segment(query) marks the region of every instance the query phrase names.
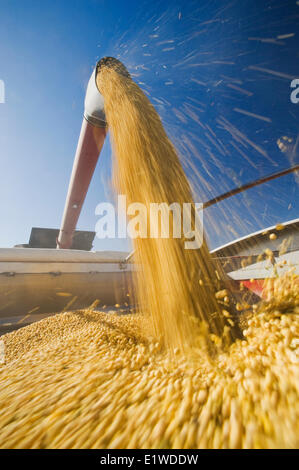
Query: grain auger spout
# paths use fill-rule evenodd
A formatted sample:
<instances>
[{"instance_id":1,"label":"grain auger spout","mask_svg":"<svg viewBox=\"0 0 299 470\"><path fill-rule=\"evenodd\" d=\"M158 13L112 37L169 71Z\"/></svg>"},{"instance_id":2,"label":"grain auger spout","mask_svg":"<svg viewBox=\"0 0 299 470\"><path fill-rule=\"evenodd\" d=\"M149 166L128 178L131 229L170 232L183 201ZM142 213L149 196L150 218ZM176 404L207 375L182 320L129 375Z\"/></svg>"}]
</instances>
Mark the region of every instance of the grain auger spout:
<instances>
[{"instance_id":1,"label":"grain auger spout","mask_svg":"<svg viewBox=\"0 0 299 470\"><path fill-rule=\"evenodd\" d=\"M87 88L84 107L84 115L79 139L76 152L72 171L65 206L60 231L57 240L57 248L64 249L69 249L72 245L73 236L82 208L88 189L92 177L101 151L104 143L107 131L107 126L104 109L104 99L97 87L96 78L102 66L111 66L121 74L129 75L125 67L116 59L109 57L105 57L98 62L90 78Z\"/></svg>"}]
</instances>

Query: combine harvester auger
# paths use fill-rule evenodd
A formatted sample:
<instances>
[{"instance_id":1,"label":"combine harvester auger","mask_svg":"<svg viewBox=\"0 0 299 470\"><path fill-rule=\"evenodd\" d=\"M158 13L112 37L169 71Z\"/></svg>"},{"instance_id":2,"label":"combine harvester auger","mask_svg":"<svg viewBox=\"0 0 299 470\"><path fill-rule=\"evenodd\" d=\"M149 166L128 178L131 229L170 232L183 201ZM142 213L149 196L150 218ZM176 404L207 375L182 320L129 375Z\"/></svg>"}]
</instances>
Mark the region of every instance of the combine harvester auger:
<instances>
[{"instance_id":1,"label":"combine harvester auger","mask_svg":"<svg viewBox=\"0 0 299 470\"><path fill-rule=\"evenodd\" d=\"M60 230L52 229L32 228L29 244L22 245L12 248L0 248L0 334L28 324L49 314L69 309L87 308L97 299L101 306L112 306L127 303L131 284L131 263L124 262L126 255L119 252L95 252L91 250L95 232L76 231L76 226L107 132L103 98L96 86L96 75L99 62L90 77L85 98L83 120L72 171Z\"/></svg>"},{"instance_id":2,"label":"combine harvester auger","mask_svg":"<svg viewBox=\"0 0 299 470\"><path fill-rule=\"evenodd\" d=\"M132 289L133 253L128 256L115 252L90 252L95 232L75 231L80 214L107 132L103 98L96 85L96 77L101 63L98 63L90 78L86 92L84 116L71 176L60 230L32 228L29 244L10 248L0 248L0 334L23 326L51 314L66 310L72 310L89 307L96 299L100 302L100 306L128 305L128 294ZM214 256L220 259L225 270L232 280L232 284L236 289L240 281L256 295L261 297L264 278L272 275L264 261L259 262L257 256L268 247L268 240L261 235L264 230L232 242L213 251ZM299 219L284 224L284 231L277 231L274 254L279 262L291 259L299 274ZM205 203L204 208L254 186L299 169L298 165L275 174L233 190ZM286 254L280 257L278 253L278 245L287 237L291 237L292 241ZM250 256L252 260L248 266L244 267L242 261ZM265 230L275 231L275 226ZM254 277L255 283L249 282Z\"/></svg>"}]
</instances>

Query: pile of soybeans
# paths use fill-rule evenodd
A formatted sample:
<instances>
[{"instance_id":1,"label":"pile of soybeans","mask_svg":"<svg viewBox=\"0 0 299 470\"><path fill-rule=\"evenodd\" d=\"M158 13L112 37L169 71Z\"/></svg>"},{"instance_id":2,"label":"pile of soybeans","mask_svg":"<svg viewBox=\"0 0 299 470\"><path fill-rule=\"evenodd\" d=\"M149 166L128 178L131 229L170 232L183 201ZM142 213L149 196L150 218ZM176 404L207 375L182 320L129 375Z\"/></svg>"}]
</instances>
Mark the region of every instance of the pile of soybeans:
<instances>
[{"instance_id":1,"label":"pile of soybeans","mask_svg":"<svg viewBox=\"0 0 299 470\"><path fill-rule=\"evenodd\" d=\"M244 340L237 340L224 352L220 349L211 356L200 352L191 359L176 349L172 355L153 338L143 336L145 318L136 314L128 315L106 314L93 310L62 313L3 336L7 362L0 368L0 442L2 448L297 448L299 444L299 313L298 277L290 275L276 281L276 298L259 306L249 318Z\"/></svg>"},{"instance_id":2,"label":"pile of soybeans","mask_svg":"<svg viewBox=\"0 0 299 470\"><path fill-rule=\"evenodd\" d=\"M2 337L5 347L5 364L0 365L0 447L7 448L294 448L299 446L299 279L292 272L270 284L267 300L244 314L247 324L241 336L237 339L232 295L225 288L225 276L218 264L211 259L205 239L199 250L185 250L183 238L141 238L134 240L135 257L141 269L137 270L136 297L141 313L128 315L106 314L91 308L81 311L61 313ZM150 203L192 203L192 192L177 155L153 107L137 85L110 60L104 60L96 81L105 101L105 112L112 135L116 189L127 195L128 203L141 201L147 208Z\"/></svg>"}]
</instances>

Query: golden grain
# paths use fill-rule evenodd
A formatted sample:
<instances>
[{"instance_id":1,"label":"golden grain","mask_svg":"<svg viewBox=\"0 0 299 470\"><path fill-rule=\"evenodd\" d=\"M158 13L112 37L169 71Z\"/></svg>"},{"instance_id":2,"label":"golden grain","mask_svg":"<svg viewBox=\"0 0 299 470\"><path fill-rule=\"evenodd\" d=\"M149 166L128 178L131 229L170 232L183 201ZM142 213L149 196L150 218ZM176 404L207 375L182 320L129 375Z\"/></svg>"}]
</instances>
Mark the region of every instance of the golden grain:
<instances>
[{"instance_id":1,"label":"golden grain","mask_svg":"<svg viewBox=\"0 0 299 470\"><path fill-rule=\"evenodd\" d=\"M185 249L185 237L153 238L149 237L152 220L149 216L151 203L165 203L169 206L173 203L188 203L194 205L191 188L174 147L167 136L157 112L137 84L128 76L119 73L119 65L108 60L100 69L96 79L98 87L104 98L106 116L110 131L113 151L114 185L118 194L126 194L128 204L136 202L142 203L147 209L146 238L138 237L133 240L135 250L134 259L143 268L136 271L136 294L141 310L149 314L148 326L152 334L169 347L184 349L193 346L198 339L202 321L208 324L212 332L219 335L228 324L223 316L215 294L223 285L224 274L220 264L212 259L204 236L201 249ZM170 221L170 228L174 219L171 212L158 222L158 232L160 232L162 223L166 223L165 217ZM194 229L194 219L191 225Z\"/></svg>"},{"instance_id":2,"label":"golden grain","mask_svg":"<svg viewBox=\"0 0 299 470\"><path fill-rule=\"evenodd\" d=\"M220 279L221 268L212 264L205 241L201 251L192 259L177 242L136 242L137 259L144 264L146 284L138 280L144 314L120 315L96 311L97 301L86 311L64 312L2 336L5 346L5 364L0 364L0 448L276 448L299 448L299 370L298 363L299 341L299 277L291 271L282 277L267 280L264 291L265 300L252 308L243 339L232 343L225 338L231 334L226 322L233 322L230 312L221 308L219 304L229 300L227 291L214 278ZM191 200L190 189L176 155L154 110L136 85L118 76L111 70L102 74L99 85L104 95L108 121L112 131L118 166L116 175L120 189L125 189L130 200L166 202ZM162 175L160 183L151 184L158 172ZM236 309L241 312L250 305L238 303ZM272 250L265 250L266 257L273 259ZM216 311L216 320L212 322L209 315ZM133 131L141 126L141 135ZM153 327L148 327L149 313ZM204 279L199 279L199 267ZM197 322L198 318L210 326Z\"/></svg>"},{"instance_id":3,"label":"golden grain","mask_svg":"<svg viewBox=\"0 0 299 470\"><path fill-rule=\"evenodd\" d=\"M160 346L154 338L149 339L144 336L143 324L145 317L141 315L122 315L101 313L93 310L59 314L3 336L6 352L6 362L0 369L1 390L0 395L0 440L2 448L155 448L159 447L206 448L224 448L299 447L299 377L298 373L299 321L296 311L299 302L297 285L298 279L292 274L271 284L276 292L282 283L289 288L283 290L280 297L258 305L245 332L247 340L234 342L225 352L221 351L212 359L201 353L191 359L178 350L174 356ZM291 303L288 315L280 312L287 299ZM293 281L291 289L290 276Z\"/></svg>"}]
</instances>

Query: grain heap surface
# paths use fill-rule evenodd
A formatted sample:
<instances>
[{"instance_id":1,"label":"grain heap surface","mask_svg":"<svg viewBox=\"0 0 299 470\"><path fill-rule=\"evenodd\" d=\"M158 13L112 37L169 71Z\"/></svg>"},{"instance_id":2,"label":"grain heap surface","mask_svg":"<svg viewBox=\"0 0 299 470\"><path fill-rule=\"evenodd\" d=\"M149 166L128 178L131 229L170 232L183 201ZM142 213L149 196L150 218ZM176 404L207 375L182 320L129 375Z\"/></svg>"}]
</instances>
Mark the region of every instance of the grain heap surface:
<instances>
[{"instance_id":1,"label":"grain heap surface","mask_svg":"<svg viewBox=\"0 0 299 470\"><path fill-rule=\"evenodd\" d=\"M246 340L238 340L224 352L218 350L212 358L201 352L191 359L176 349L174 357L154 339L143 337L145 318L140 315L111 315L90 310L59 314L4 336L6 363L0 368L0 443L3 448L238 448L252 448L299 447L299 356L298 279L285 282L285 290L280 295L280 302L274 299L256 309L249 319L247 328L244 332Z\"/></svg>"}]
</instances>

